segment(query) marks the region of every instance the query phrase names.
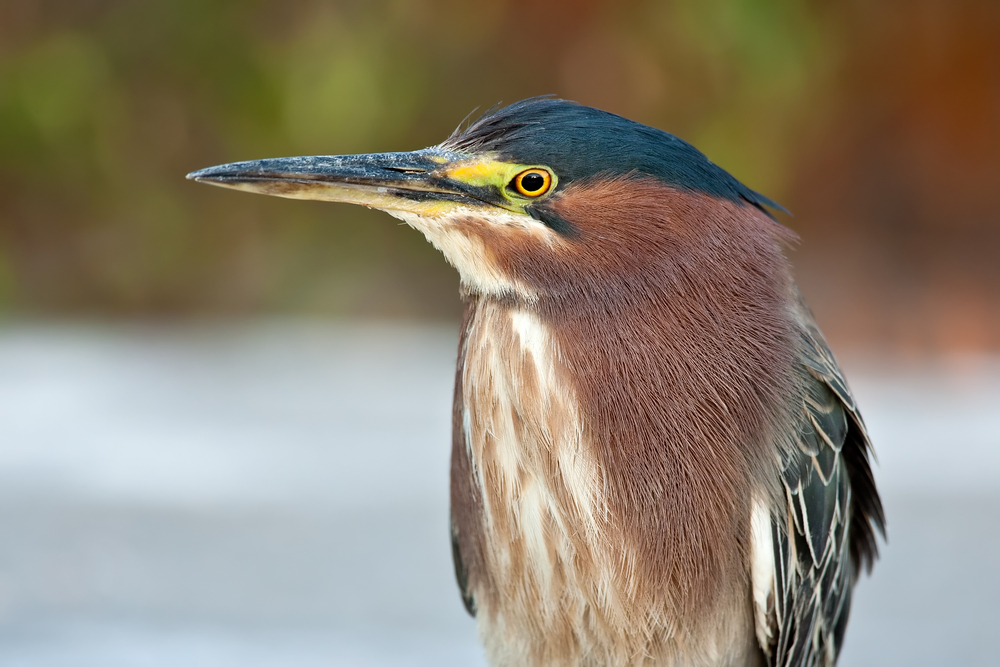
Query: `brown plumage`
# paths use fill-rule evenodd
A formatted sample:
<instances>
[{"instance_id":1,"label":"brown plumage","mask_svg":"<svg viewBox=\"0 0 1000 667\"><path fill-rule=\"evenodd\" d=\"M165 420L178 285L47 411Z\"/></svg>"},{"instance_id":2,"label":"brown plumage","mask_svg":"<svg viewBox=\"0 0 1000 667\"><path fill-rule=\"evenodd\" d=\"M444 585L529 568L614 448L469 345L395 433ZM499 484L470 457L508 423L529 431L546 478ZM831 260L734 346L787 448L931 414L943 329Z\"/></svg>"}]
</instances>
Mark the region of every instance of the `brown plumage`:
<instances>
[{"instance_id":1,"label":"brown plumage","mask_svg":"<svg viewBox=\"0 0 1000 667\"><path fill-rule=\"evenodd\" d=\"M434 149L408 154L294 159L227 165L194 174L200 180L274 194L348 201L385 209L424 232L461 273L465 303L455 388L451 499L455 566L466 607L477 616L489 661L498 666L832 665L842 644L851 590L861 569L875 558L875 532L883 527L882 510L868 464L869 442L853 399L791 276L782 248L793 236L765 212L772 202L744 187L683 141L610 114L544 97L493 112Z\"/></svg>"},{"instance_id":2,"label":"brown plumage","mask_svg":"<svg viewBox=\"0 0 1000 667\"><path fill-rule=\"evenodd\" d=\"M539 296L534 304L469 296L463 336L455 429L452 504L461 553L476 553L466 565L469 586L479 605L494 613L505 604L494 599L499 584L487 574L498 567L482 524L489 523L517 563L517 525L503 523L504 504L488 442L471 446L479 460L471 462L464 439L490 439L479 430L492 421L475 414L468 434L462 414L470 402L494 404L497 382L518 383L521 392L513 403L514 423L541 421L551 428L576 429L578 424L541 408L530 351L524 350L510 324L510 314L528 311L552 336L555 382L575 405L583 432L575 455L588 458L603 473L598 531L591 536L560 484L555 438L523 435L517 439L530 451L522 475L549 480L557 500L547 521L573 524L569 567L592 588L586 605L531 620L540 635L568 634L559 644L572 644L580 628L609 635L616 650L668 653L668 632L689 642L717 631L716 610L743 615L745 651L752 649L753 629L748 576L750 501L756 495L777 503L781 463L772 446L777 429L773 416L784 417L796 387L794 324L788 305L793 286L778 243L788 235L757 209L683 192L648 179L625 178L572 185L553 199L553 207L579 231L571 246L541 249L510 234L483 240L503 269L522 278ZM499 597L539 610L545 603L532 598L532 577L520 571L515 590ZM608 561L612 602L601 603L595 559ZM495 348L509 364L501 381L493 364L481 360ZM481 488L467 482L474 465L482 469ZM481 495L493 496L494 514L485 515ZM532 664L555 664L550 656L524 656ZM622 656L606 655L593 664L622 664ZM585 611L593 618L573 624L565 616ZM588 250L586 261L575 255L583 248Z\"/></svg>"}]
</instances>

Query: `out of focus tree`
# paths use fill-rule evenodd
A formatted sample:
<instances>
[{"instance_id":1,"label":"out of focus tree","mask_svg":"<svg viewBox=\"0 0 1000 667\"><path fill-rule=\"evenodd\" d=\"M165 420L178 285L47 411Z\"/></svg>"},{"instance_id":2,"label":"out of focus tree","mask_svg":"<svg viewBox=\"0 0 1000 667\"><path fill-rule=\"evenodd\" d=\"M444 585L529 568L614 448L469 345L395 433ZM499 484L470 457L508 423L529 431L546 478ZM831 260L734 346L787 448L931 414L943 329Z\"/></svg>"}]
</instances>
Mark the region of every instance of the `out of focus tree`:
<instances>
[{"instance_id":1,"label":"out of focus tree","mask_svg":"<svg viewBox=\"0 0 1000 667\"><path fill-rule=\"evenodd\" d=\"M1000 3L990 0L935 0L866 2L857 0L828 6L824 11L832 42L841 52L835 78L829 84L829 107L799 150L797 177L788 185L803 239L801 266L820 316L833 337L863 336L867 342L884 342L911 351L934 349L1000 349L1000 143Z\"/></svg>"},{"instance_id":2,"label":"out of focus tree","mask_svg":"<svg viewBox=\"0 0 1000 667\"><path fill-rule=\"evenodd\" d=\"M471 109L549 92L633 117L687 138L749 185L787 203L797 216L785 221L805 237L796 261L820 318L837 338L914 347L1000 346L1000 234L993 194L1000 190L1000 4L987 0L930 0L828 3L817 0L664 0L465 3L454 0L255 1L217 0L25 0L0 6L0 307L13 314L98 315L323 313L341 315L453 316L458 310L454 275L419 235L378 214L350 207L246 197L185 182L186 171L220 162L269 156L413 149L440 141Z\"/></svg>"}]
</instances>

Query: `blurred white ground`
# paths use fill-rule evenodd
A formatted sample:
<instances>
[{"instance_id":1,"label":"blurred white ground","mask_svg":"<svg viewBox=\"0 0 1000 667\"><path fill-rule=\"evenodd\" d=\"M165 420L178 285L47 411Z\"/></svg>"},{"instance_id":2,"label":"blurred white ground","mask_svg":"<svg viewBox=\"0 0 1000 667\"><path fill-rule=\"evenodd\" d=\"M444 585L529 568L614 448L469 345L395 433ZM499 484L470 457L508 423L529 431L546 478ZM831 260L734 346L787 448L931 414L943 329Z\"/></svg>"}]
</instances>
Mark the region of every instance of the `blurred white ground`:
<instances>
[{"instance_id":1,"label":"blurred white ground","mask_svg":"<svg viewBox=\"0 0 1000 667\"><path fill-rule=\"evenodd\" d=\"M473 622L465 614L453 583L447 529L447 485L451 392L456 335L453 327L280 322L221 327L7 325L0 329L0 665L53 667L282 666L483 666ZM888 511L891 538L873 575L859 584L842 665L996 665L992 639L1000 618L1000 359L972 358L905 366L859 356L843 359L880 456L877 476Z\"/></svg>"}]
</instances>

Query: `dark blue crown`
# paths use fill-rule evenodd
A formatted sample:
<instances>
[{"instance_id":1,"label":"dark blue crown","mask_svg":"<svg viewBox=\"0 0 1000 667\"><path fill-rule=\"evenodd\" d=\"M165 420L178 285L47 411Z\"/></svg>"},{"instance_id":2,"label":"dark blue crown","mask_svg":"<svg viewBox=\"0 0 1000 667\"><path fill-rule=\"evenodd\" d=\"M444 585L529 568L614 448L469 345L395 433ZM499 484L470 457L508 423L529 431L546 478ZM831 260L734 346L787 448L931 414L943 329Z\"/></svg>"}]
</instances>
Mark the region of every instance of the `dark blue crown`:
<instances>
[{"instance_id":1,"label":"dark blue crown","mask_svg":"<svg viewBox=\"0 0 1000 667\"><path fill-rule=\"evenodd\" d=\"M607 176L634 174L653 176L673 186L737 202L747 202L762 209L766 206L787 212L783 207L745 186L727 172L713 163L692 145L664 131L635 122L611 113L552 97L534 97L488 112L465 129L458 131L444 143L445 147L459 151L494 152L503 159L526 164L544 165L554 169L560 180L560 186L596 175Z\"/></svg>"}]
</instances>

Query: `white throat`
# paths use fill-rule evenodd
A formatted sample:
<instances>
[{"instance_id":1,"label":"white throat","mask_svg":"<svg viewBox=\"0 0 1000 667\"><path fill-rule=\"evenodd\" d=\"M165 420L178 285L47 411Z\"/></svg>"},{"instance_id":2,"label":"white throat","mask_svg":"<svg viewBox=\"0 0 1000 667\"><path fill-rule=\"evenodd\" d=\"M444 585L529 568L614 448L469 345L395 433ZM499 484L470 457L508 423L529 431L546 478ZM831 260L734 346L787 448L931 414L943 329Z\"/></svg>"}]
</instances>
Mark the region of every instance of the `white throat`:
<instances>
[{"instance_id":1,"label":"white throat","mask_svg":"<svg viewBox=\"0 0 1000 667\"><path fill-rule=\"evenodd\" d=\"M502 233L520 236L525 243L553 243L552 232L542 224L528 216L510 213L498 208L495 213L485 213L481 209L460 207L445 215L430 217L406 211L385 210L391 215L420 231L445 257L448 262L458 270L462 282L471 292L487 296L500 297L515 296L528 302L535 302L538 297L537 292L523 281L503 271L496 260L496 255L475 232L475 226L485 225L498 230Z\"/></svg>"}]
</instances>

